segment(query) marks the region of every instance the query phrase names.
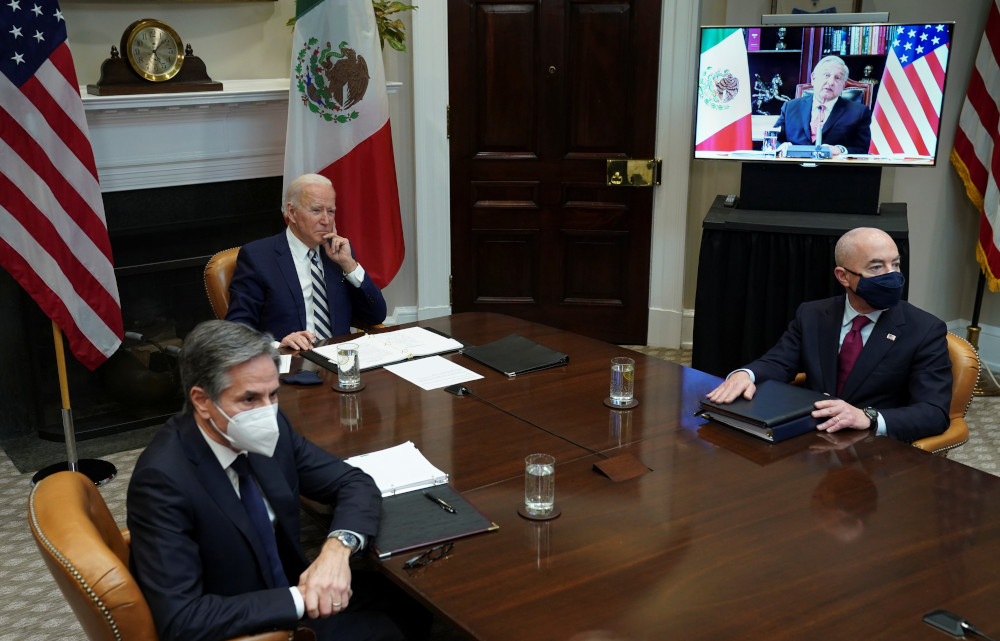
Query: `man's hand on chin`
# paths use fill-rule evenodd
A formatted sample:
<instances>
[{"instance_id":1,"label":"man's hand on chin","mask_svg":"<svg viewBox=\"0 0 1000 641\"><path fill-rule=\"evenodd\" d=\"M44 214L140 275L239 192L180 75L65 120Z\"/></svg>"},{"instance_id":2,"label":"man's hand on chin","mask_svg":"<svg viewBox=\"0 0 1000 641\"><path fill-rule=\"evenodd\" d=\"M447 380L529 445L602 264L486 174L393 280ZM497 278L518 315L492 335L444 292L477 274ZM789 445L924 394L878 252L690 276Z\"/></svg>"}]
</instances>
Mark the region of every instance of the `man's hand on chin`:
<instances>
[{"instance_id":1,"label":"man's hand on chin","mask_svg":"<svg viewBox=\"0 0 1000 641\"><path fill-rule=\"evenodd\" d=\"M821 400L815 403L815 409L811 414L815 419L826 419L816 427L819 431L835 432L847 428L859 430L869 429L871 422L863 410L855 407L840 399Z\"/></svg>"},{"instance_id":2,"label":"man's hand on chin","mask_svg":"<svg viewBox=\"0 0 1000 641\"><path fill-rule=\"evenodd\" d=\"M755 384L751 380L749 375L746 371L740 370L730 375L723 383L706 395L707 400L718 403L730 403L742 395L744 399L751 400L756 390Z\"/></svg>"},{"instance_id":3,"label":"man's hand on chin","mask_svg":"<svg viewBox=\"0 0 1000 641\"><path fill-rule=\"evenodd\" d=\"M300 576L298 588L303 598L307 616L311 618L326 617L340 612L347 608L352 593L351 586L351 571L349 561L351 550L336 539L328 539L323 546L318 557Z\"/></svg>"}]
</instances>

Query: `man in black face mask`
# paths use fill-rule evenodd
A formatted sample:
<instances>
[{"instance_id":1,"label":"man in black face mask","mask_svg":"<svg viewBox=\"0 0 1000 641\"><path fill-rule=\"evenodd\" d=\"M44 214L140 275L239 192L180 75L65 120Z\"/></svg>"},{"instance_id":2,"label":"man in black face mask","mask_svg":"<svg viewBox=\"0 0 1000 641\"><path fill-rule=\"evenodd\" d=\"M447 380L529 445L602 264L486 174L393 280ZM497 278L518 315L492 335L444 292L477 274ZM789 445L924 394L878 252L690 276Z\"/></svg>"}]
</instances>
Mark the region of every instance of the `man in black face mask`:
<instances>
[{"instance_id":1,"label":"man in black face mask","mask_svg":"<svg viewBox=\"0 0 1000 641\"><path fill-rule=\"evenodd\" d=\"M730 374L726 381L706 396L714 402L728 403L740 396L751 399L758 383L768 380L790 381L800 372L806 372L806 387L829 394L831 399L816 402L813 416L822 419L817 429L832 432L847 428L867 430L908 442L941 433L948 427L952 379L944 322L900 299L904 283L897 246L885 232L872 228L857 228L846 233L836 244L834 274L847 295L802 304L780 340L763 357Z\"/></svg>"}]
</instances>

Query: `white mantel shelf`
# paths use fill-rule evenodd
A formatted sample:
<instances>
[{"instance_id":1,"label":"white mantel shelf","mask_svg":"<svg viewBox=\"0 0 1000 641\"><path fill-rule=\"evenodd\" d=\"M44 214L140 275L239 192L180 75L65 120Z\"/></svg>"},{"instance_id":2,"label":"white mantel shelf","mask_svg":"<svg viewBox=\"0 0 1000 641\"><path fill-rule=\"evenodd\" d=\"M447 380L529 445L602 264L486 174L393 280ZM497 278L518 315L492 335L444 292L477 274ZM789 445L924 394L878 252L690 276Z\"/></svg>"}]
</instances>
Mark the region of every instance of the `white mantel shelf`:
<instances>
[{"instance_id":1,"label":"white mantel shelf","mask_svg":"<svg viewBox=\"0 0 1000 641\"><path fill-rule=\"evenodd\" d=\"M102 190L109 192L277 176L282 175L289 92L289 79L223 80L223 91L117 96L92 96L80 87ZM402 84L391 81L387 86L388 93L396 93Z\"/></svg>"}]
</instances>

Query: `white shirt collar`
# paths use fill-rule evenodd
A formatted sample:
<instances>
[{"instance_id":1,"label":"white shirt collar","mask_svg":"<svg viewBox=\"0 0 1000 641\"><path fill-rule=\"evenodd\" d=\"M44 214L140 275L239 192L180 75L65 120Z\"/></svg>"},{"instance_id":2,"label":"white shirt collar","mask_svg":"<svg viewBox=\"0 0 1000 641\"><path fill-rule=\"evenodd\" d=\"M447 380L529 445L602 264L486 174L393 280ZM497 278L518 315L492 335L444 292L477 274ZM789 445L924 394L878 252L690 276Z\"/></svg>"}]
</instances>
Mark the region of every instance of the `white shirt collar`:
<instances>
[{"instance_id":1,"label":"white shirt collar","mask_svg":"<svg viewBox=\"0 0 1000 641\"><path fill-rule=\"evenodd\" d=\"M286 227L286 236L290 251L294 259L306 262L308 263L308 252L311 250L302 241L298 239L289 227Z\"/></svg>"},{"instance_id":2,"label":"white shirt collar","mask_svg":"<svg viewBox=\"0 0 1000 641\"><path fill-rule=\"evenodd\" d=\"M842 325L849 325L858 315L863 315L870 319L872 325L876 324L884 310L876 310L866 314L862 314L856 311L850 303L849 297L845 295L845 307L843 316Z\"/></svg>"},{"instance_id":3,"label":"white shirt collar","mask_svg":"<svg viewBox=\"0 0 1000 641\"><path fill-rule=\"evenodd\" d=\"M198 430L209 446L213 454L224 470L229 468L238 456L247 452L237 452L226 446L210 438L204 429L199 425Z\"/></svg>"},{"instance_id":4,"label":"white shirt collar","mask_svg":"<svg viewBox=\"0 0 1000 641\"><path fill-rule=\"evenodd\" d=\"M824 120L829 116L838 100L839 100L839 96L823 104L825 108L824 113ZM814 112L820 104L814 92L812 107Z\"/></svg>"}]
</instances>

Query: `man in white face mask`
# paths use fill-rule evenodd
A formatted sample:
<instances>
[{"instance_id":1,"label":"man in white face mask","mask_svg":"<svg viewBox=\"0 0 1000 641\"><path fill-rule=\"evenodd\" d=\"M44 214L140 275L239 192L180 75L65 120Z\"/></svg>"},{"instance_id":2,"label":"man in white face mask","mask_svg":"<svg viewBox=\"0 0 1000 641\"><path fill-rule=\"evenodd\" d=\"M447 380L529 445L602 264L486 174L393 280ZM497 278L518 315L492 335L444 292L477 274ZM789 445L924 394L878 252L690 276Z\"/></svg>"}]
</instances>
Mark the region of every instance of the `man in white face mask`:
<instances>
[{"instance_id":1,"label":"man in white face mask","mask_svg":"<svg viewBox=\"0 0 1000 641\"><path fill-rule=\"evenodd\" d=\"M381 504L380 492L369 476L310 443L293 430L278 406L277 356L270 337L244 325L225 321L200 323L186 338L180 359L185 410L169 420L139 458L128 489L127 521L131 534L131 568L150 606L160 639L211 640L295 627L299 620L315 630L319 639L414 639L426 634L430 616L377 573L352 572L348 559L377 533ZM308 563L299 544L299 495L333 506L329 537L314 562Z\"/></svg>"}]
</instances>

